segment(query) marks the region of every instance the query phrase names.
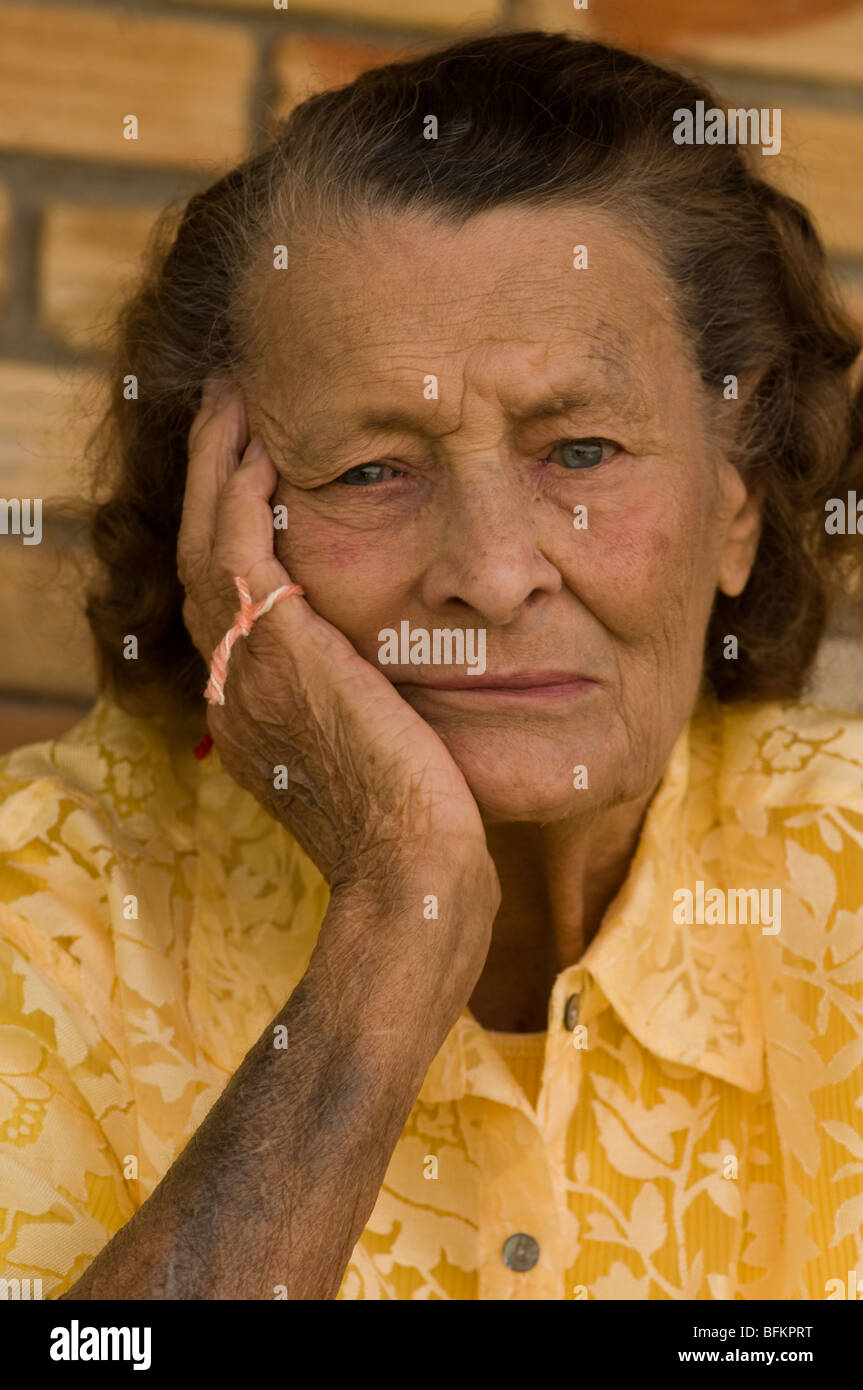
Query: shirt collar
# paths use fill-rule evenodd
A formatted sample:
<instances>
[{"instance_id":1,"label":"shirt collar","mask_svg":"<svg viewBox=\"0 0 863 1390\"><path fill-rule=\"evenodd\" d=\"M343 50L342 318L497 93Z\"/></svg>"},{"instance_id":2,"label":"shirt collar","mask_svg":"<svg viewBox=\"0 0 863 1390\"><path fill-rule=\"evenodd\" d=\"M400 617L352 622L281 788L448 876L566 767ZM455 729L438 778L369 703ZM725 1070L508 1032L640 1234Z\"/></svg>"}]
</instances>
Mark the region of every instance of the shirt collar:
<instances>
[{"instance_id":1,"label":"shirt collar","mask_svg":"<svg viewBox=\"0 0 863 1390\"><path fill-rule=\"evenodd\" d=\"M723 749L720 711L712 701L703 700L676 741L646 815L629 873L582 958L559 974L550 998L548 1028L561 1032L566 999L590 978L633 1036L648 1051L662 1060L710 1074L756 1094L764 1084L764 1037L748 925L675 924L673 913L676 891L685 887L694 893L699 879L705 887L747 886L733 870L725 840L719 794ZM466 1008L428 1071L419 1099L430 1102L454 1100L469 1092L511 1104L520 1093L488 1034Z\"/></svg>"}]
</instances>

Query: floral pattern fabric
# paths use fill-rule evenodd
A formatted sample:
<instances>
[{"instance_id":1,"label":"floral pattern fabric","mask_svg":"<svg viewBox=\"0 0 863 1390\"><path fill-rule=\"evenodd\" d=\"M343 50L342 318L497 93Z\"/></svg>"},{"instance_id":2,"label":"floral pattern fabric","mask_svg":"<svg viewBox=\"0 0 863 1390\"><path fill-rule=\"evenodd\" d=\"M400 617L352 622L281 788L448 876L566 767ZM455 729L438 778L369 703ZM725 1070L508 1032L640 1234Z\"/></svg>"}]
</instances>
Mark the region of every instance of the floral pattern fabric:
<instances>
[{"instance_id":1,"label":"floral pattern fabric","mask_svg":"<svg viewBox=\"0 0 863 1390\"><path fill-rule=\"evenodd\" d=\"M648 812L629 875L582 959L560 973L551 992L543 1057L518 1064L465 1009L430 1068L338 1292L342 1299L823 1299L863 1281L863 718L803 705L777 704L724 708L704 700L680 735ZM15 750L0 760L0 1277L40 1279L46 1298L66 1292L162 1179L242 1060L304 974L328 902L327 885L293 840L222 768L216 749L201 763L192 755L200 730L130 717L105 699L60 739ZM519 1271L504 1259L504 1243L518 1234L532 1236L535 1264ZM781 928L767 930L751 917L776 889L781 893ZM739 909L679 915L680 890ZM519 1064L540 1081L519 1085Z\"/></svg>"}]
</instances>

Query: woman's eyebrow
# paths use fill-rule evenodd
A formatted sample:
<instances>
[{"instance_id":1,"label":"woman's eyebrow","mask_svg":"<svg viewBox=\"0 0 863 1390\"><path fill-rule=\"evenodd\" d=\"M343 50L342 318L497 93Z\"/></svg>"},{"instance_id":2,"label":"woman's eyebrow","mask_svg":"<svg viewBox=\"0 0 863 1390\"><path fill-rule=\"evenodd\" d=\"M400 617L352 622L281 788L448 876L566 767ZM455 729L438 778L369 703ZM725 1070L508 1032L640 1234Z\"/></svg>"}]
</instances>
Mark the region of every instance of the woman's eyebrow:
<instances>
[{"instance_id":1,"label":"woman's eyebrow","mask_svg":"<svg viewBox=\"0 0 863 1390\"><path fill-rule=\"evenodd\" d=\"M530 402L510 410L510 415L520 421L543 420L598 407L644 412L645 403L634 379L626 352L612 347L603 351L590 353L585 360L583 380L566 382L560 373L556 373L555 389L549 391L541 390Z\"/></svg>"},{"instance_id":2,"label":"woman's eyebrow","mask_svg":"<svg viewBox=\"0 0 863 1390\"><path fill-rule=\"evenodd\" d=\"M590 389L584 388L552 394L538 398L528 406L510 406L506 412L519 422L557 417L575 411L581 411L598 405L619 407L631 398L631 392L622 385L613 390L608 382ZM404 430L415 432L428 427L428 414L420 401L413 405L403 407L395 406L373 410L348 412L341 416L342 432L358 433L373 430Z\"/></svg>"},{"instance_id":3,"label":"woman's eyebrow","mask_svg":"<svg viewBox=\"0 0 863 1390\"><path fill-rule=\"evenodd\" d=\"M553 394L538 399L528 406L511 409L509 413L520 421L547 419L586 409L595 404L608 399L608 393L596 392L581 390Z\"/></svg>"},{"instance_id":4,"label":"woman's eyebrow","mask_svg":"<svg viewBox=\"0 0 863 1390\"><path fill-rule=\"evenodd\" d=\"M644 403L634 386L631 375L616 362L610 371L607 361L601 377L590 382L539 395L527 404L507 406L507 414L519 424L562 417L572 413L599 407L644 414ZM427 404L419 400L409 405L339 411L333 407L321 415L321 434L333 429L334 418L338 419L338 428L334 433L341 441L377 432L428 433L430 424ZM314 420L303 420L303 429L291 432L283 421L262 407L262 413L272 428L276 440L285 451L307 457L313 454L316 443L320 444L320 435L314 440Z\"/></svg>"}]
</instances>

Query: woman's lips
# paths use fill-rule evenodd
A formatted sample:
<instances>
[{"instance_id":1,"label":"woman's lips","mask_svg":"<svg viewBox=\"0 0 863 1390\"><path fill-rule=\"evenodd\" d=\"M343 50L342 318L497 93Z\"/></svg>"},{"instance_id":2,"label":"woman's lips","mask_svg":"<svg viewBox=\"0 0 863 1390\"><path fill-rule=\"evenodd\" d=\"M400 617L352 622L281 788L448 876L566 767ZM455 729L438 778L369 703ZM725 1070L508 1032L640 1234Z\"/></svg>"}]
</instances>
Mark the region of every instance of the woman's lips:
<instances>
[{"instance_id":1,"label":"woman's lips","mask_svg":"<svg viewBox=\"0 0 863 1390\"><path fill-rule=\"evenodd\" d=\"M485 701L495 697L507 700L549 700L572 697L599 687L597 682L585 676L566 673L522 672L506 676L490 674L473 677L461 677L452 680L415 682L409 681L396 681L396 686L403 693L472 694Z\"/></svg>"}]
</instances>

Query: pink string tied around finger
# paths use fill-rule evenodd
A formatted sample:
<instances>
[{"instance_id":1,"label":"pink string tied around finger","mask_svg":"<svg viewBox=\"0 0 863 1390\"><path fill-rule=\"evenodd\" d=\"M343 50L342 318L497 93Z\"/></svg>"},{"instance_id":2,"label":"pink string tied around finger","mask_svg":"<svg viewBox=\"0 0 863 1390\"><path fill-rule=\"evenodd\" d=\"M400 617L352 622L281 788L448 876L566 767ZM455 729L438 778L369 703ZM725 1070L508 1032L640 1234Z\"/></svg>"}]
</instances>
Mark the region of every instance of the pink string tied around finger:
<instances>
[{"instance_id":1,"label":"pink string tied around finger","mask_svg":"<svg viewBox=\"0 0 863 1390\"><path fill-rule=\"evenodd\" d=\"M305 592L300 585L293 583L281 586L257 603L253 603L246 580L236 575L234 581L239 594L241 607L234 619L234 623L213 652L209 681L204 694L209 703L224 704L224 687L231 650L239 637L248 636L256 620L283 598L293 595L301 595Z\"/></svg>"}]
</instances>

